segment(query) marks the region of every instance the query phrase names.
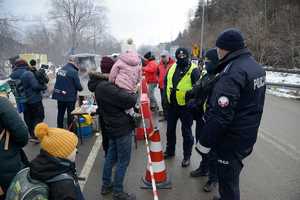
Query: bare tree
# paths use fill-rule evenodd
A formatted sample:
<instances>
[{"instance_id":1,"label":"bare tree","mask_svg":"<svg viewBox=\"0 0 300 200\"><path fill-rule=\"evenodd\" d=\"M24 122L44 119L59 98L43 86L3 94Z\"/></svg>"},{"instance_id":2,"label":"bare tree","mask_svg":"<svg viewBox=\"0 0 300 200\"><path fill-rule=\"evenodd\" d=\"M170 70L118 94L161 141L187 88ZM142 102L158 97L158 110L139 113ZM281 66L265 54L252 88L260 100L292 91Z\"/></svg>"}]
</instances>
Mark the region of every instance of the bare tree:
<instances>
[{"instance_id":1,"label":"bare tree","mask_svg":"<svg viewBox=\"0 0 300 200\"><path fill-rule=\"evenodd\" d=\"M51 18L61 22L65 22L69 29L69 34L70 38L71 48L74 51L78 47L80 38L79 37L80 35L84 35L86 31L93 22L92 18L99 15L103 12L103 7L96 6L95 0L52 0L52 9L50 12Z\"/></svg>"},{"instance_id":2,"label":"bare tree","mask_svg":"<svg viewBox=\"0 0 300 200\"><path fill-rule=\"evenodd\" d=\"M257 60L261 63L274 66L275 67L300 68L300 25L299 21L300 15L300 0L241 0L209 0L206 7L205 28L204 40L206 45L205 48L209 48L215 46L215 41L219 33L225 29L231 27L238 27L245 35L247 47L252 51ZM176 39L169 44L173 45L190 46L190 41L199 42L200 30L201 30L202 0L199 0L199 4L194 17L186 31L181 32Z\"/></svg>"}]
</instances>

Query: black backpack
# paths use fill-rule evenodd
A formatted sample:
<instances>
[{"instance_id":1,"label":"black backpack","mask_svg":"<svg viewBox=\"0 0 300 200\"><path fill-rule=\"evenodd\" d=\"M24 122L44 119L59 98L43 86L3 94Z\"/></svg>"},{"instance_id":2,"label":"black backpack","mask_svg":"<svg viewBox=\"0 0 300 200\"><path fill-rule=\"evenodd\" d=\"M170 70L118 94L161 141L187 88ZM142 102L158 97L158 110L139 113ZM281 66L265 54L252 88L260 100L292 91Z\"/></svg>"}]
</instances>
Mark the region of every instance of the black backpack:
<instances>
[{"instance_id":1,"label":"black backpack","mask_svg":"<svg viewBox=\"0 0 300 200\"><path fill-rule=\"evenodd\" d=\"M20 79L11 79L6 82L9 84L9 85L13 94L14 94L15 98L17 103L26 103L27 100L25 90L22 83Z\"/></svg>"},{"instance_id":2,"label":"black backpack","mask_svg":"<svg viewBox=\"0 0 300 200\"><path fill-rule=\"evenodd\" d=\"M46 71L42 68L38 69L40 70L34 70L32 71L34 74L36 78L40 84L44 85L48 84L49 80L48 75L47 77Z\"/></svg>"}]
</instances>

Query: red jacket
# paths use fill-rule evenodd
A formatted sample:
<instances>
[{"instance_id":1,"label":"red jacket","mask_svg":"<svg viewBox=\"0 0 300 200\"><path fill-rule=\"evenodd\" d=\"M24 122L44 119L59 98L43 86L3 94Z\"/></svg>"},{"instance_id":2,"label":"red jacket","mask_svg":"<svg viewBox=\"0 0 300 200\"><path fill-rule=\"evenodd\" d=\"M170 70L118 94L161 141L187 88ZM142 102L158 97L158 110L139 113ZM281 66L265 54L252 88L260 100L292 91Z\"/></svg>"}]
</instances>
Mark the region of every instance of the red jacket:
<instances>
[{"instance_id":1,"label":"red jacket","mask_svg":"<svg viewBox=\"0 0 300 200\"><path fill-rule=\"evenodd\" d=\"M161 61L159 65L158 64L159 76L159 81L158 79L159 84L159 88L162 89L164 88L164 80L168 70L169 70L169 68L176 62L171 58L170 58L168 63L166 65Z\"/></svg>"},{"instance_id":2,"label":"red jacket","mask_svg":"<svg viewBox=\"0 0 300 200\"><path fill-rule=\"evenodd\" d=\"M143 70L147 83L149 84L158 83L158 66L155 60L151 60L153 61L149 61L145 67L144 66Z\"/></svg>"}]
</instances>

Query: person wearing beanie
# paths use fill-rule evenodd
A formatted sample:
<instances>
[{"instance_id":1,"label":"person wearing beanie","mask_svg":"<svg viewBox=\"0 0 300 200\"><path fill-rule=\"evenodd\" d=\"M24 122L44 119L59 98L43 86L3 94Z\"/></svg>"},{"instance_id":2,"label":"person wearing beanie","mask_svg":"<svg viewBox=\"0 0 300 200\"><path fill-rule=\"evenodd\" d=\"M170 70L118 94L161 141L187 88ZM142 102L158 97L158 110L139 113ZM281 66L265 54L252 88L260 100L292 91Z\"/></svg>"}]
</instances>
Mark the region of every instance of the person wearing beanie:
<instances>
[{"instance_id":1,"label":"person wearing beanie","mask_svg":"<svg viewBox=\"0 0 300 200\"><path fill-rule=\"evenodd\" d=\"M102 73L109 74L109 71L110 73L112 67L116 61L115 61L111 58L107 56L104 56L101 60L100 66L101 70Z\"/></svg>"},{"instance_id":2,"label":"person wearing beanie","mask_svg":"<svg viewBox=\"0 0 300 200\"><path fill-rule=\"evenodd\" d=\"M21 59L15 63L15 67L10 77L15 81L16 89L22 90L23 94L22 93L22 98L17 97L16 99L17 103L21 103L22 105L24 115L24 119L29 130L32 142L38 142L34 135L34 127L39 123L43 121L45 116L44 113L44 107L42 101L43 97L42 96L42 91L46 90L47 88L45 85L40 83L34 74L30 67L26 61Z\"/></svg>"},{"instance_id":3,"label":"person wearing beanie","mask_svg":"<svg viewBox=\"0 0 300 200\"><path fill-rule=\"evenodd\" d=\"M23 113L24 111L24 105L26 102L26 95L21 81L21 77L25 71L26 72L28 69L28 65L26 61L20 58L16 60L16 62L11 61L12 63L13 69L12 67L12 72L10 75L11 80L11 84L12 90L16 100L18 111L19 113Z\"/></svg>"},{"instance_id":4,"label":"person wearing beanie","mask_svg":"<svg viewBox=\"0 0 300 200\"><path fill-rule=\"evenodd\" d=\"M64 117L66 110L67 112L67 127L69 127L73 120L71 113L75 108L75 106L77 99L77 95L78 91L82 91L84 89L83 88L80 81L78 71L79 70L78 65L76 62L76 58L74 56L70 56L68 60L68 63L59 70L56 75L56 80L52 97L53 99L57 100L58 113L57 116L57 127L60 128L64 128Z\"/></svg>"},{"instance_id":5,"label":"person wearing beanie","mask_svg":"<svg viewBox=\"0 0 300 200\"><path fill-rule=\"evenodd\" d=\"M27 144L29 132L24 122L14 107L7 98L7 94L11 91L9 86L5 80L0 80L0 143L0 196L0 200L5 200L5 194L11 182L17 173L27 164L23 152L20 150Z\"/></svg>"},{"instance_id":6,"label":"person wearing beanie","mask_svg":"<svg viewBox=\"0 0 300 200\"><path fill-rule=\"evenodd\" d=\"M148 84L148 90L150 101L150 106L153 111L159 110L158 109L158 105L157 100L155 96L155 88L157 87L158 81L158 66L155 59L155 55L150 51L144 55L145 63L146 64L144 68L143 66L143 72L145 76L146 80Z\"/></svg>"},{"instance_id":7,"label":"person wearing beanie","mask_svg":"<svg viewBox=\"0 0 300 200\"><path fill-rule=\"evenodd\" d=\"M91 92L95 93L95 96L98 107L98 114L102 117L100 122L102 134L107 137L109 142L108 149L106 152L105 161L103 170L101 194L106 195L112 192L114 200L136 200L135 195L126 193L124 190L123 183L126 175L126 171L130 162L131 157L132 135L135 127L132 121L132 117L124 111L133 108L137 101L137 94L133 93L133 94L128 93L125 89L119 87L115 84L109 81L108 80L108 76L104 74L90 74L90 80L88 83L88 87ZM112 181L112 170L115 165L115 174Z\"/></svg>"},{"instance_id":8,"label":"person wearing beanie","mask_svg":"<svg viewBox=\"0 0 300 200\"><path fill-rule=\"evenodd\" d=\"M30 163L30 171L29 173L31 178L39 181L44 182L62 174L67 174L73 179L66 179L51 183L48 183L49 189L49 200L83 200L84 198L80 189L78 182L78 178L76 174L75 161L77 149L78 140L77 136L73 133L64 129L56 128L49 128L47 124L43 123L39 123L35 128L35 136L39 139L40 143L41 150L39 155L34 159Z\"/></svg>"},{"instance_id":9,"label":"person wearing beanie","mask_svg":"<svg viewBox=\"0 0 300 200\"><path fill-rule=\"evenodd\" d=\"M218 51L218 55L220 60L223 59L226 55L235 51L240 50L245 48L245 45L244 38L242 34L239 29L233 28L229 28L222 32L218 37L216 41L216 46Z\"/></svg>"},{"instance_id":10,"label":"person wearing beanie","mask_svg":"<svg viewBox=\"0 0 300 200\"><path fill-rule=\"evenodd\" d=\"M125 53L130 51L132 52L136 52L136 46L132 38L129 38L121 44L121 53Z\"/></svg>"},{"instance_id":11,"label":"person wearing beanie","mask_svg":"<svg viewBox=\"0 0 300 200\"><path fill-rule=\"evenodd\" d=\"M212 148L216 153L220 197L216 197L213 199L232 200L240 200L239 185L239 178L243 165L243 159L250 155L256 142L259 127L263 112L266 88L265 84L266 74L261 65L256 62L249 51L245 46L244 38L241 32L236 29L230 28L221 33L216 40L216 45L220 61L219 62L216 72L220 74L208 99L208 107L203 117L205 122L200 134L201 135L198 149L202 155L207 155ZM232 177L227 175L232 173Z\"/></svg>"},{"instance_id":12,"label":"person wearing beanie","mask_svg":"<svg viewBox=\"0 0 300 200\"><path fill-rule=\"evenodd\" d=\"M138 92L138 86L141 80L142 76L141 65L141 61L138 54L136 52L132 52L128 51L130 52L123 53L120 55L118 60L113 66L109 75L109 81L113 83L119 87L125 89L129 94L133 94ZM134 108L129 108L131 109L124 111L128 114L133 117L137 114L134 112Z\"/></svg>"},{"instance_id":13,"label":"person wearing beanie","mask_svg":"<svg viewBox=\"0 0 300 200\"><path fill-rule=\"evenodd\" d=\"M218 62L219 62L216 48L212 48L207 51L204 58L205 70L203 70L201 78L197 82L194 86L192 90L188 92L188 96L189 106L192 107L193 112L196 123L196 149L199 154L198 146L201 135L201 130L205 122L202 119L205 112L208 108L207 107L208 96L209 97L212 91L213 87L219 76L216 71L217 71ZM207 183L204 185L203 190L206 192L210 192L216 189L217 181L218 183L217 174L217 170L216 166L217 162L215 153L212 149L208 155L200 153L201 159L199 167L195 170L190 173L190 177L200 177L209 175Z\"/></svg>"},{"instance_id":14,"label":"person wearing beanie","mask_svg":"<svg viewBox=\"0 0 300 200\"><path fill-rule=\"evenodd\" d=\"M169 69L175 62L170 56L169 52L165 50L160 54L160 62L158 66L158 80L161 97L161 104L163 111L163 117L165 117L161 120L166 120L167 118L167 105L166 98L164 98L164 82L167 72Z\"/></svg>"},{"instance_id":15,"label":"person wearing beanie","mask_svg":"<svg viewBox=\"0 0 300 200\"><path fill-rule=\"evenodd\" d=\"M187 106L186 95L188 91L192 89L192 87L200 77L200 72L197 65L190 63L190 54L188 50L184 48L178 48L175 53L176 57L176 64L172 65L168 71L165 79L164 88L164 94L167 101L167 146L164 155L166 159L174 157L175 153L176 139L176 132L177 122L179 118L182 124L183 148L183 159L181 163L182 167L186 167L190 165L190 159L192 152L192 148L194 143L194 139L192 133L191 127L193 123L193 116L190 110Z\"/></svg>"}]
</instances>

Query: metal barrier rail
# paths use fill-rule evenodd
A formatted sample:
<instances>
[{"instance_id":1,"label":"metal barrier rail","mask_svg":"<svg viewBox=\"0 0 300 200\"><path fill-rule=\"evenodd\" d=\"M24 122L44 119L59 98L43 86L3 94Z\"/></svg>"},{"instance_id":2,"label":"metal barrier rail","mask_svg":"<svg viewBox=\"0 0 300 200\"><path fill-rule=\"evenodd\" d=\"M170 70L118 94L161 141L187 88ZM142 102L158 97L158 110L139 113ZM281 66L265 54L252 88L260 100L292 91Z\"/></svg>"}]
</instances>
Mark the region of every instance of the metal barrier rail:
<instances>
[{"instance_id":1,"label":"metal barrier rail","mask_svg":"<svg viewBox=\"0 0 300 200\"><path fill-rule=\"evenodd\" d=\"M286 73L295 74L300 74L300 69L292 69L276 68L264 66L263 68L267 71L276 72Z\"/></svg>"},{"instance_id":2,"label":"metal barrier rail","mask_svg":"<svg viewBox=\"0 0 300 200\"><path fill-rule=\"evenodd\" d=\"M294 84L280 83L276 83L266 82L266 85L269 86L275 86L282 87L291 88L300 89L300 85Z\"/></svg>"}]
</instances>

